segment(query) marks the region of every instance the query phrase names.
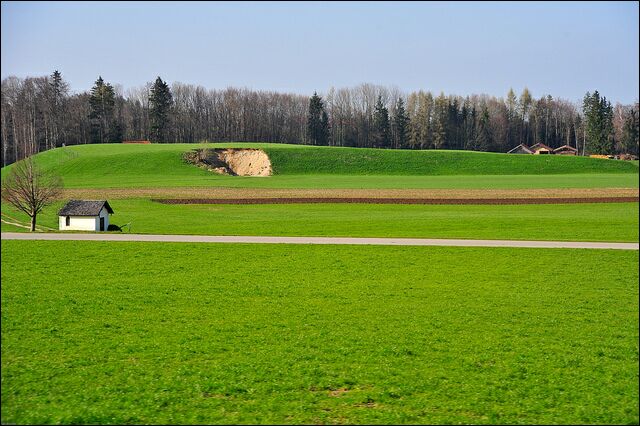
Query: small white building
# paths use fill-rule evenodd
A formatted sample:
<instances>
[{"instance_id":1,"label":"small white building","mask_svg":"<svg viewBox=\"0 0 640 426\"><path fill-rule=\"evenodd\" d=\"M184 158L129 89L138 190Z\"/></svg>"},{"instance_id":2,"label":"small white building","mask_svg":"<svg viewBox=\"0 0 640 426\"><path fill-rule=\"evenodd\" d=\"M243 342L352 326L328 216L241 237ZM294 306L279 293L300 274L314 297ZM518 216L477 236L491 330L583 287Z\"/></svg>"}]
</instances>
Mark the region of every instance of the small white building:
<instances>
[{"instance_id":1,"label":"small white building","mask_svg":"<svg viewBox=\"0 0 640 426\"><path fill-rule=\"evenodd\" d=\"M109 215L114 213L112 209L106 200L71 200L58 212L59 218L59 230L66 230L101 231L106 231L109 226Z\"/></svg>"}]
</instances>

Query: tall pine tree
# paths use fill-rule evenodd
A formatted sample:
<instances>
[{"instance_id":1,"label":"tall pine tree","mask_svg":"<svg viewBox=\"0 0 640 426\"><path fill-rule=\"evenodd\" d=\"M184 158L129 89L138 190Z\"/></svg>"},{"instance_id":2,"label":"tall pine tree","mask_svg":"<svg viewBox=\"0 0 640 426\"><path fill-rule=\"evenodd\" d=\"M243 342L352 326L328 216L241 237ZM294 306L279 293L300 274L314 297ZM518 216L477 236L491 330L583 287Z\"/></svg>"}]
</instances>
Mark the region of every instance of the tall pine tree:
<instances>
[{"instance_id":1,"label":"tall pine tree","mask_svg":"<svg viewBox=\"0 0 640 426\"><path fill-rule=\"evenodd\" d=\"M115 92L111 84L105 83L101 76L100 76L91 90L89 101L90 110L89 117L91 125L91 137L93 142L101 143L112 142L117 142L109 139L112 135L114 106L115 104Z\"/></svg>"},{"instance_id":2,"label":"tall pine tree","mask_svg":"<svg viewBox=\"0 0 640 426\"><path fill-rule=\"evenodd\" d=\"M328 116L325 110L322 98L315 92L309 101L309 107L307 119L307 130L306 135L308 140L311 145L328 145L329 139L329 123Z\"/></svg>"},{"instance_id":3,"label":"tall pine tree","mask_svg":"<svg viewBox=\"0 0 640 426\"><path fill-rule=\"evenodd\" d=\"M639 125L639 110L637 102L630 110L626 118L623 126L622 145L625 152L631 154L638 155L640 146L639 141L640 130Z\"/></svg>"},{"instance_id":4,"label":"tall pine tree","mask_svg":"<svg viewBox=\"0 0 640 426\"><path fill-rule=\"evenodd\" d=\"M435 110L434 109L433 147L436 149L442 149L447 147L449 113L448 112L448 108L449 104L448 100L442 92L435 100L434 106Z\"/></svg>"},{"instance_id":5,"label":"tall pine tree","mask_svg":"<svg viewBox=\"0 0 640 426\"><path fill-rule=\"evenodd\" d=\"M173 99L171 91L167 83L163 81L159 76L157 78L150 90L149 103L150 137L153 142L168 142L169 138L170 120L170 114L173 103Z\"/></svg>"},{"instance_id":6,"label":"tall pine tree","mask_svg":"<svg viewBox=\"0 0 640 426\"><path fill-rule=\"evenodd\" d=\"M52 132L51 137L53 146L58 146L61 142L64 126L66 107L66 99L68 95L69 87L67 83L63 79L61 73L56 69L50 77L49 85L50 91L49 107L52 119Z\"/></svg>"},{"instance_id":7,"label":"tall pine tree","mask_svg":"<svg viewBox=\"0 0 640 426\"><path fill-rule=\"evenodd\" d=\"M519 119L517 112L518 103L516 95L512 88L510 88L506 98L507 118L507 131L505 145L510 148L517 146L517 131Z\"/></svg>"},{"instance_id":8,"label":"tall pine tree","mask_svg":"<svg viewBox=\"0 0 640 426\"><path fill-rule=\"evenodd\" d=\"M607 101L605 97L601 97L597 90L593 94L587 93L584 98L583 103L583 108L585 119L585 129L587 144L586 150L590 153L597 154L612 154L614 149L613 128L613 109L610 102Z\"/></svg>"},{"instance_id":9,"label":"tall pine tree","mask_svg":"<svg viewBox=\"0 0 640 426\"><path fill-rule=\"evenodd\" d=\"M529 143L528 116L530 110L533 102L533 99L530 92L525 86L519 100L519 105L520 119L522 124L520 128L521 129L520 136L520 143L528 145Z\"/></svg>"},{"instance_id":10,"label":"tall pine tree","mask_svg":"<svg viewBox=\"0 0 640 426\"><path fill-rule=\"evenodd\" d=\"M492 142L491 131L489 125L490 116L486 104L482 104L480 114L478 120L476 121L475 140L472 149L476 151L487 151Z\"/></svg>"},{"instance_id":11,"label":"tall pine tree","mask_svg":"<svg viewBox=\"0 0 640 426\"><path fill-rule=\"evenodd\" d=\"M390 147L390 129L388 109L384 105L382 101L382 97L379 95L375 107L373 125L373 146L379 148L386 148Z\"/></svg>"},{"instance_id":12,"label":"tall pine tree","mask_svg":"<svg viewBox=\"0 0 640 426\"><path fill-rule=\"evenodd\" d=\"M393 119L393 130L395 146L397 148L405 148L408 146L409 126L410 126L409 119L404 106L404 100L400 97L396 104L395 113Z\"/></svg>"}]
</instances>

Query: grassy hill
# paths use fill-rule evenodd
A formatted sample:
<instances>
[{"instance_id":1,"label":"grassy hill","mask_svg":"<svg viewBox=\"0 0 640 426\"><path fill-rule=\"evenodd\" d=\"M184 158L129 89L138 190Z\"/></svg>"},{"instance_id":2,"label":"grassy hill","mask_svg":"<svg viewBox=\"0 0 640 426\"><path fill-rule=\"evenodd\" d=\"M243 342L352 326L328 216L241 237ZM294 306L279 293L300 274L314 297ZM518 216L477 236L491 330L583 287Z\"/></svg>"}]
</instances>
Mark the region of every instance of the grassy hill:
<instances>
[{"instance_id":1,"label":"grassy hill","mask_svg":"<svg viewBox=\"0 0 640 426\"><path fill-rule=\"evenodd\" d=\"M426 177L461 176L553 175L600 174L630 175L639 173L636 165L626 162L578 157L513 155L459 151L438 151L387 150L248 143L225 143L221 144L170 144L136 145L111 144L71 146L40 153L35 158L45 168L54 170L62 176L67 187L117 187L190 186L216 185L233 186L239 182L257 183L260 179L231 177L215 175L183 162L182 155L186 151L203 147L255 147L264 149L270 157L276 179L263 180L258 186L277 186L280 178L290 182L292 177L300 177L303 181L322 175L338 175L352 178L394 176L401 180L405 177L421 178ZM2 169L3 177L10 167ZM402 181L396 186L404 187ZM310 185L322 185L316 182Z\"/></svg>"},{"instance_id":2,"label":"grassy hill","mask_svg":"<svg viewBox=\"0 0 640 426\"><path fill-rule=\"evenodd\" d=\"M638 169L633 164L582 157L509 155L497 153L443 150L389 150L327 147L310 147L304 150L275 147L265 149L271 158L276 173L283 174L404 175L509 175L599 173L637 173Z\"/></svg>"}]
</instances>

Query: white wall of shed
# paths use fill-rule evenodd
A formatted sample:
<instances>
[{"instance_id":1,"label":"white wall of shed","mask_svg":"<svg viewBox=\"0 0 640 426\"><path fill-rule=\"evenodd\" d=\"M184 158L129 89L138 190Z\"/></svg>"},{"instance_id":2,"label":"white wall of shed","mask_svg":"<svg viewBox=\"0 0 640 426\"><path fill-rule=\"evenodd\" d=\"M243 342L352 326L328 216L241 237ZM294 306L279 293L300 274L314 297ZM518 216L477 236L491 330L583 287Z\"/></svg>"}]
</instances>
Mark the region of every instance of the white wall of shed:
<instances>
[{"instance_id":1,"label":"white wall of shed","mask_svg":"<svg viewBox=\"0 0 640 426\"><path fill-rule=\"evenodd\" d=\"M98 216L70 216L70 225L66 226L66 216L59 216L59 230L75 230L94 231L99 230L99 223Z\"/></svg>"}]
</instances>

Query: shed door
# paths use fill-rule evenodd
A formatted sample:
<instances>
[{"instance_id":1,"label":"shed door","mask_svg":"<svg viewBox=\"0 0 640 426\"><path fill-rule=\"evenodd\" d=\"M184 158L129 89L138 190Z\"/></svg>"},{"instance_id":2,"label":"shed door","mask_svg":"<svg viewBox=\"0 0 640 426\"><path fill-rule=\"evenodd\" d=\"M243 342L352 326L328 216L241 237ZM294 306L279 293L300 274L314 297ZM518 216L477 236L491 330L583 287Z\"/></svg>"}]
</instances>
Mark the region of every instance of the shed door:
<instances>
[{"instance_id":1,"label":"shed door","mask_svg":"<svg viewBox=\"0 0 640 426\"><path fill-rule=\"evenodd\" d=\"M104 217L100 217L100 231L104 231Z\"/></svg>"}]
</instances>

